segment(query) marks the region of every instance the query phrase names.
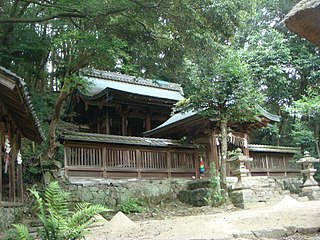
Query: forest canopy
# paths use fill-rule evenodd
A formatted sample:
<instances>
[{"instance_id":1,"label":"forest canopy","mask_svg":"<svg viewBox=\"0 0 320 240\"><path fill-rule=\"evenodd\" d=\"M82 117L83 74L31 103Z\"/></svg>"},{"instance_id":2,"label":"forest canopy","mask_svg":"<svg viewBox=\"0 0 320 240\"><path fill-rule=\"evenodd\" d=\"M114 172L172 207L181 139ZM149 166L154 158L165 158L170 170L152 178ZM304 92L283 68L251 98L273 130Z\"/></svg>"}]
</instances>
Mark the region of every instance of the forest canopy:
<instances>
[{"instance_id":1,"label":"forest canopy","mask_svg":"<svg viewBox=\"0 0 320 240\"><path fill-rule=\"evenodd\" d=\"M294 0L256 0L252 1L230 0L149 0L109 0L105 1L87 0L15 0L11 1L0 1L0 65L9 69L25 79L43 125L48 131L48 139L53 145L55 140L56 122L60 117L65 101L76 88L87 86L76 76L81 68L88 67L165 80L180 83L184 88L186 96L191 96L195 89L191 82L190 75L195 79L203 76L204 70L220 65L222 57L231 52L235 59L240 59L246 65L246 73L253 85L263 96L262 105L269 111L282 117L282 121L277 125L255 132L250 140L254 143L300 146L314 153L319 153L320 129L319 109L314 107L317 97L320 60L318 47L303 39L286 29L282 21L284 17L298 1ZM194 71L195 66L202 71Z\"/></svg>"}]
</instances>

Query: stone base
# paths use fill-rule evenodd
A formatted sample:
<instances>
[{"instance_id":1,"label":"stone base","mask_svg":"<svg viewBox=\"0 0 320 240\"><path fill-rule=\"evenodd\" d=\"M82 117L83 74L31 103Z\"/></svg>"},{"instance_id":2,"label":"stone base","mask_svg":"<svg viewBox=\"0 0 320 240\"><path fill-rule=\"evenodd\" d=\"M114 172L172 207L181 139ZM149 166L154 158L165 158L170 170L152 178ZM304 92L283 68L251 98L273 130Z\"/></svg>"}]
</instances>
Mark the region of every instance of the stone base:
<instances>
[{"instance_id":1,"label":"stone base","mask_svg":"<svg viewBox=\"0 0 320 240\"><path fill-rule=\"evenodd\" d=\"M245 209L251 206L256 202L254 192L253 193L252 189L233 189L230 195L231 202L235 205L234 206Z\"/></svg>"},{"instance_id":2,"label":"stone base","mask_svg":"<svg viewBox=\"0 0 320 240\"><path fill-rule=\"evenodd\" d=\"M307 196L309 200L320 200L320 187L318 186L310 186L308 187L304 187L302 188L302 192L300 194L301 197Z\"/></svg>"}]
</instances>

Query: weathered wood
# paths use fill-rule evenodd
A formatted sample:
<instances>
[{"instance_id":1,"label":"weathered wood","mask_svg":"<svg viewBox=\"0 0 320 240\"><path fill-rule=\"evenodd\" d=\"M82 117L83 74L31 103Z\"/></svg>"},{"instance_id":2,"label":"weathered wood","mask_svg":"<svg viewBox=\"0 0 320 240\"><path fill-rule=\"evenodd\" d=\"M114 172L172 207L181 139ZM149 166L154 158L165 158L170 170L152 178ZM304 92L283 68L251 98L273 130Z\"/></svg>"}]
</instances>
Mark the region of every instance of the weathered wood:
<instances>
[{"instance_id":1,"label":"weathered wood","mask_svg":"<svg viewBox=\"0 0 320 240\"><path fill-rule=\"evenodd\" d=\"M157 178L165 172L167 177L170 177L170 172L189 172L193 172L193 177L195 173L195 150L173 149L169 151L165 149L161 148L112 145L108 145L98 144L92 145L92 148L88 147L83 147L83 145L76 146L78 144L65 144L65 153L69 154L66 158L66 169L70 176L76 176L79 172L79 176L85 177L90 176L90 172L95 176L100 174L104 177L112 178L115 177L117 178L121 176L114 174L109 174L113 172L127 172L127 177L134 176L128 172L136 173L136 177L142 177L147 173L154 173ZM81 149L84 154L80 154L84 159L80 161L79 149ZM85 175L82 171L88 171ZM67 160L69 159L74 159L71 161ZM74 149L70 151L69 149Z\"/></svg>"},{"instance_id":2,"label":"weathered wood","mask_svg":"<svg viewBox=\"0 0 320 240\"><path fill-rule=\"evenodd\" d=\"M151 110L147 109L145 115L145 131L147 131L151 130L151 116L150 111Z\"/></svg>"}]
</instances>

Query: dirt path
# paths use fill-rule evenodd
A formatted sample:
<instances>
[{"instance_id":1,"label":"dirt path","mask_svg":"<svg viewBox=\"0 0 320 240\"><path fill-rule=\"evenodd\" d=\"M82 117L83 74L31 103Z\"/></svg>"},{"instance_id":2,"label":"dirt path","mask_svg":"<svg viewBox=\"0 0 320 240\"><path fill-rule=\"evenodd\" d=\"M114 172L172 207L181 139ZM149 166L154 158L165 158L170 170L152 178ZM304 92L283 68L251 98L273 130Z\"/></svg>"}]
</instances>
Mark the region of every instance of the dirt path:
<instances>
[{"instance_id":1,"label":"dirt path","mask_svg":"<svg viewBox=\"0 0 320 240\"><path fill-rule=\"evenodd\" d=\"M92 229L91 234L85 239L92 240L118 239L135 240L145 240L150 239L161 240L170 239L174 240L199 239L233 239L237 238L248 239L264 239L268 238L275 239L279 239L284 236L294 234L296 231L303 234L308 233L314 233L313 239L320 239L315 234L320 227L320 201L304 202L298 202L286 196L282 201L275 205L267 207L224 213L205 215L178 217L170 217L164 220L159 220L137 221L132 225L120 217L114 221L102 223L97 227Z\"/></svg>"}]
</instances>

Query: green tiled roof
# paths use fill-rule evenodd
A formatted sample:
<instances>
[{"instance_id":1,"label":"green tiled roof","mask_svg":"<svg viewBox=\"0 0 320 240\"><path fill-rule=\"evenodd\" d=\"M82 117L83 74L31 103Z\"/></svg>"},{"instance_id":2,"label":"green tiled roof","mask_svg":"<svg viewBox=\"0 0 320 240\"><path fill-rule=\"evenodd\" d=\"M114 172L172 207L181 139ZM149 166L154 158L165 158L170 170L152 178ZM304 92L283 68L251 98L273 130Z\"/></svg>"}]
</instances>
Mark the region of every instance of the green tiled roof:
<instances>
[{"instance_id":1,"label":"green tiled roof","mask_svg":"<svg viewBox=\"0 0 320 240\"><path fill-rule=\"evenodd\" d=\"M129 145L143 146L158 147L169 147L182 148L195 149L199 147L197 145L184 143L181 141L168 139L152 138L137 137L125 136L112 135L100 134L89 133L75 132L66 132L59 137L60 142L67 141L85 142L100 143L114 144Z\"/></svg>"},{"instance_id":2,"label":"green tiled roof","mask_svg":"<svg viewBox=\"0 0 320 240\"><path fill-rule=\"evenodd\" d=\"M81 72L82 76L90 82L93 83L86 92L81 94L85 97L89 99L95 99L107 94L108 91L119 91L130 94L134 94L141 95L146 97L150 97L178 101L183 98L183 93L181 85L160 80L155 80L133 76L117 73L107 71L103 71L94 69L83 69Z\"/></svg>"}]
</instances>

